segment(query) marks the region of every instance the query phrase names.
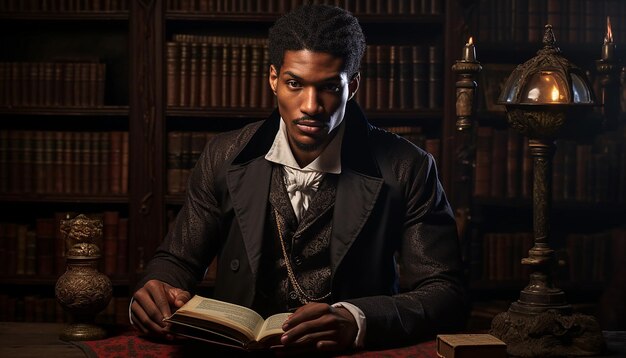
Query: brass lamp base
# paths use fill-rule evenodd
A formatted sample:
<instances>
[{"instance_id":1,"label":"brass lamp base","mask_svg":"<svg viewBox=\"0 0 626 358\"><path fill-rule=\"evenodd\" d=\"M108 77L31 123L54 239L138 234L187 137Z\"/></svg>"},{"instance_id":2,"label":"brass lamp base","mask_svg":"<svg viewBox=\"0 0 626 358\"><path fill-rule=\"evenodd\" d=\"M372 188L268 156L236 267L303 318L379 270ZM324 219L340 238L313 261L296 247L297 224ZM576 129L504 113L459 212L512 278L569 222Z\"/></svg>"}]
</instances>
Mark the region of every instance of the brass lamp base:
<instances>
[{"instance_id":1,"label":"brass lamp base","mask_svg":"<svg viewBox=\"0 0 626 358\"><path fill-rule=\"evenodd\" d=\"M98 340L103 339L107 337L107 331L103 328L94 324L86 323L74 323L66 326L60 335L60 339L64 341L77 341Z\"/></svg>"}]
</instances>

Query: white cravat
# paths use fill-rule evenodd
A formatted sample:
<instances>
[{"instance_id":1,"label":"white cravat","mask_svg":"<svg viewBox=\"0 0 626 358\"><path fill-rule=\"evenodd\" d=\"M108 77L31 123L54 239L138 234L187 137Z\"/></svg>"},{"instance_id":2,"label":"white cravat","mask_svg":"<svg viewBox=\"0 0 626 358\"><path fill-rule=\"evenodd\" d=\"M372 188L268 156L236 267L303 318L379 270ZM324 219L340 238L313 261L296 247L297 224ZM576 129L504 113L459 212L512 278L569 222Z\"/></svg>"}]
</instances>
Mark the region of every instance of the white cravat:
<instances>
[{"instance_id":1,"label":"white cravat","mask_svg":"<svg viewBox=\"0 0 626 358\"><path fill-rule=\"evenodd\" d=\"M265 157L267 160L282 165L285 185L293 208L298 221L302 218L302 216L309 206L311 199L317 191L320 183L326 173L341 174L341 146L343 137L344 127L343 122L338 129L338 132L320 155L313 161L304 168L300 168L291 151L287 137L287 129L281 118L279 130L276 135L272 146Z\"/></svg>"},{"instance_id":2,"label":"white cravat","mask_svg":"<svg viewBox=\"0 0 626 358\"><path fill-rule=\"evenodd\" d=\"M324 172L310 171L303 171L289 167L283 166L285 184L287 192L296 216L297 220L300 221L304 213L309 207L312 198L319 188L320 183L324 176Z\"/></svg>"}]
</instances>

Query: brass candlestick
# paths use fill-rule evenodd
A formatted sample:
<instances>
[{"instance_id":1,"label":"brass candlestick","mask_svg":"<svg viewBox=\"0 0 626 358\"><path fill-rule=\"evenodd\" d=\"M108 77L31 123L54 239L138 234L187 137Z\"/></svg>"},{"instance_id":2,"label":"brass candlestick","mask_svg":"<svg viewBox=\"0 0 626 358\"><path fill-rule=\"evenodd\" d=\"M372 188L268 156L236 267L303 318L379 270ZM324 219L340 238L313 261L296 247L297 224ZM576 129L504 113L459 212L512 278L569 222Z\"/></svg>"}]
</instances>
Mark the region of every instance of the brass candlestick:
<instances>
[{"instance_id":1,"label":"brass candlestick","mask_svg":"<svg viewBox=\"0 0 626 358\"><path fill-rule=\"evenodd\" d=\"M604 119L606 128L612 130L616 129L619 123L620 103L619 95L620 87L619 73L620 69L615 58L615 45L613 41L613 37L611 27L610 18L607 16L607 30L602 47L601 55L601 59L596 61L596 68L599 77L600 91L599 95L600 109Z\"/></svg>"},{"instance_id":2,"label":"brass candlestick","mask_svg":"<svg viewBox=\"0 0 626 358\"><path fill-rule=\"evenodd\" d=\"M465 237L471 220L470 207L472 192L472 185L474 155L475 151L473 129L473 121L475 113L475 104L477 89L476 77L483 67L477 60L476 49L471 36L463 49L461 60L457 60L451 69L456 75L456 125L457 135L455 140L456 146L456 159L458 171L454 178L456 192L454 196L456 200L456 215L459 232L459 237Z\"/></svg>"},{"instance_id":3,"label":"brass candlestick","mask_svg":"<svg viewBox=\"0 0 626 358\"><path fill-rule=\"evenodd\" d=\"M531 155L533 159L534 180L533 185L533 217L534 245L529 251L529 257L522 260L522 264L530 266L533 271L528 285L521 291L519 300L511 304L509 310L496 316L492 322L491 333L507 343L507 351L510 355L524 357L582 356L600 354L605 347L599 325L594 317L572 313L572 307L566 302L564 292L554 285L552 275L556 262L554 251L550 247L550 216L552 200L552 158L556 149L555 142L556 137L574 138L588 136L600 127L601 121L593 115L594 98L592 90L583 72L562 56L550 25L547 25L543 40L544 46L533 58L516 68L509 77L498 101L505 105L509 124L528 138Z\"/></svg>"},{"instance_id":4,"label":"brass candlestick","mask_svg":"<svg viewBox=\"0 0 626 358\"><path fill-rule=\"evenodd\" d=\"M112 284L108 277L97 270L98 264L101 257L101 252L98 244L102 241L103 225L101 220L89 218L82 214L72 219L61 221L61 232L66 244L67 252L66 272L58 279L55 288L55 294L60 304L71 315L71 322L60 335L61 340L71 341L92 340L106 338L106 331L101 327L94 324L95 315L104 309L112 298Z\"/></svg>"}]
</instances>

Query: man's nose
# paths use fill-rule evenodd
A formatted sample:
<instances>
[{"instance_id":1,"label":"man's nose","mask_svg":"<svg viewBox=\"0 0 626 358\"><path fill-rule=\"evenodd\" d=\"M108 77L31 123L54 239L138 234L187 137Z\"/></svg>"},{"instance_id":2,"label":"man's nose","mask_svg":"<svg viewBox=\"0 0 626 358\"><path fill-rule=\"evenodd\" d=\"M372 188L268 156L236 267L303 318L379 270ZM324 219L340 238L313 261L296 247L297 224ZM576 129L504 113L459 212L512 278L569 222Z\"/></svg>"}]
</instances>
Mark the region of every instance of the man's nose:
<instances>
[{"instance_id":1,"label":"man's nose","mask_svg":"<svg viewBox=\"0 0 626 358\"><path fill-rule=\"evenodd\" d=\"M312 116L320 112L322 107L322 105L319 96L319 91L315 87L311 86L304 89L303 94L303 99L301 105L301 111Z\"/></svg>"}]
</instances>

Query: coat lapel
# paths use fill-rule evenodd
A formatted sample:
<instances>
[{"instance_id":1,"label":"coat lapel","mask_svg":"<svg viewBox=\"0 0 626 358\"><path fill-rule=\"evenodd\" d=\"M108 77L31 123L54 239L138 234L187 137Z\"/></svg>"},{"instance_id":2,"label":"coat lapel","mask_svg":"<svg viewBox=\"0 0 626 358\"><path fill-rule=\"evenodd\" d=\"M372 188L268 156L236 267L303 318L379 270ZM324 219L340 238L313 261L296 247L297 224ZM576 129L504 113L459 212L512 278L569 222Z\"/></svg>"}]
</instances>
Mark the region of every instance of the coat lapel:
<instances>
[{"instance_id":1,"label":"coat lapel","mask_svg":"<svg viewBox=\"0 0 626 358\"><path fill-rule=\"evenodd\" d=\"M375 204L383 184L383 179L374 177L369 177L348 169L343 168L337 187L335 207L333 218L333 229L330 252L331 254L331 267L334 272L356 238L360 233L370 215Z\"/></svg>"},{"instance_id":2,"label":"coat lapel","mask_svg":"<svg viewBox=\"0 0 626 358\"><path fill-rule=\"evenodd\" d=\"M360 108L353 101L349 101L346 111L346 128L342 146L342 173L337 184L335 207L333 217L333 231L331 241L331 265L334 272L369 218L380 193L384 181L371 151L369 140L369 132L371 128Z\"/></svg>"},{"instance_id":3,"label":"coat lapel","mask_svg":"<svg viewBox=\"0 0 626 358\"><path fill-rule=\"evenodd\" d=\"M242 235L252 273L256 276L258 269L262 249L264 229L270 186L272 166L264 157L271 145L278 130L280 118L277 111L274 111L268 120L262 123L259 128L233 160L227 174L227 184L236 218Z\"/></svg>"},{"instance_id":4,"label":"coat lapel","mask_svg":"<svg viewBox=\"0 0 626 358\"><path fill-rule=\"evenodd\" d=\"M262 248L265 219L266 215L271 174L271 166L269 162L261 157L244 166L235 167L229 170L227 176L227 183L229 191L231 195L233 207L246 249L248 258L253 275L257 275Z\"/></svg>"}]
</instances>

